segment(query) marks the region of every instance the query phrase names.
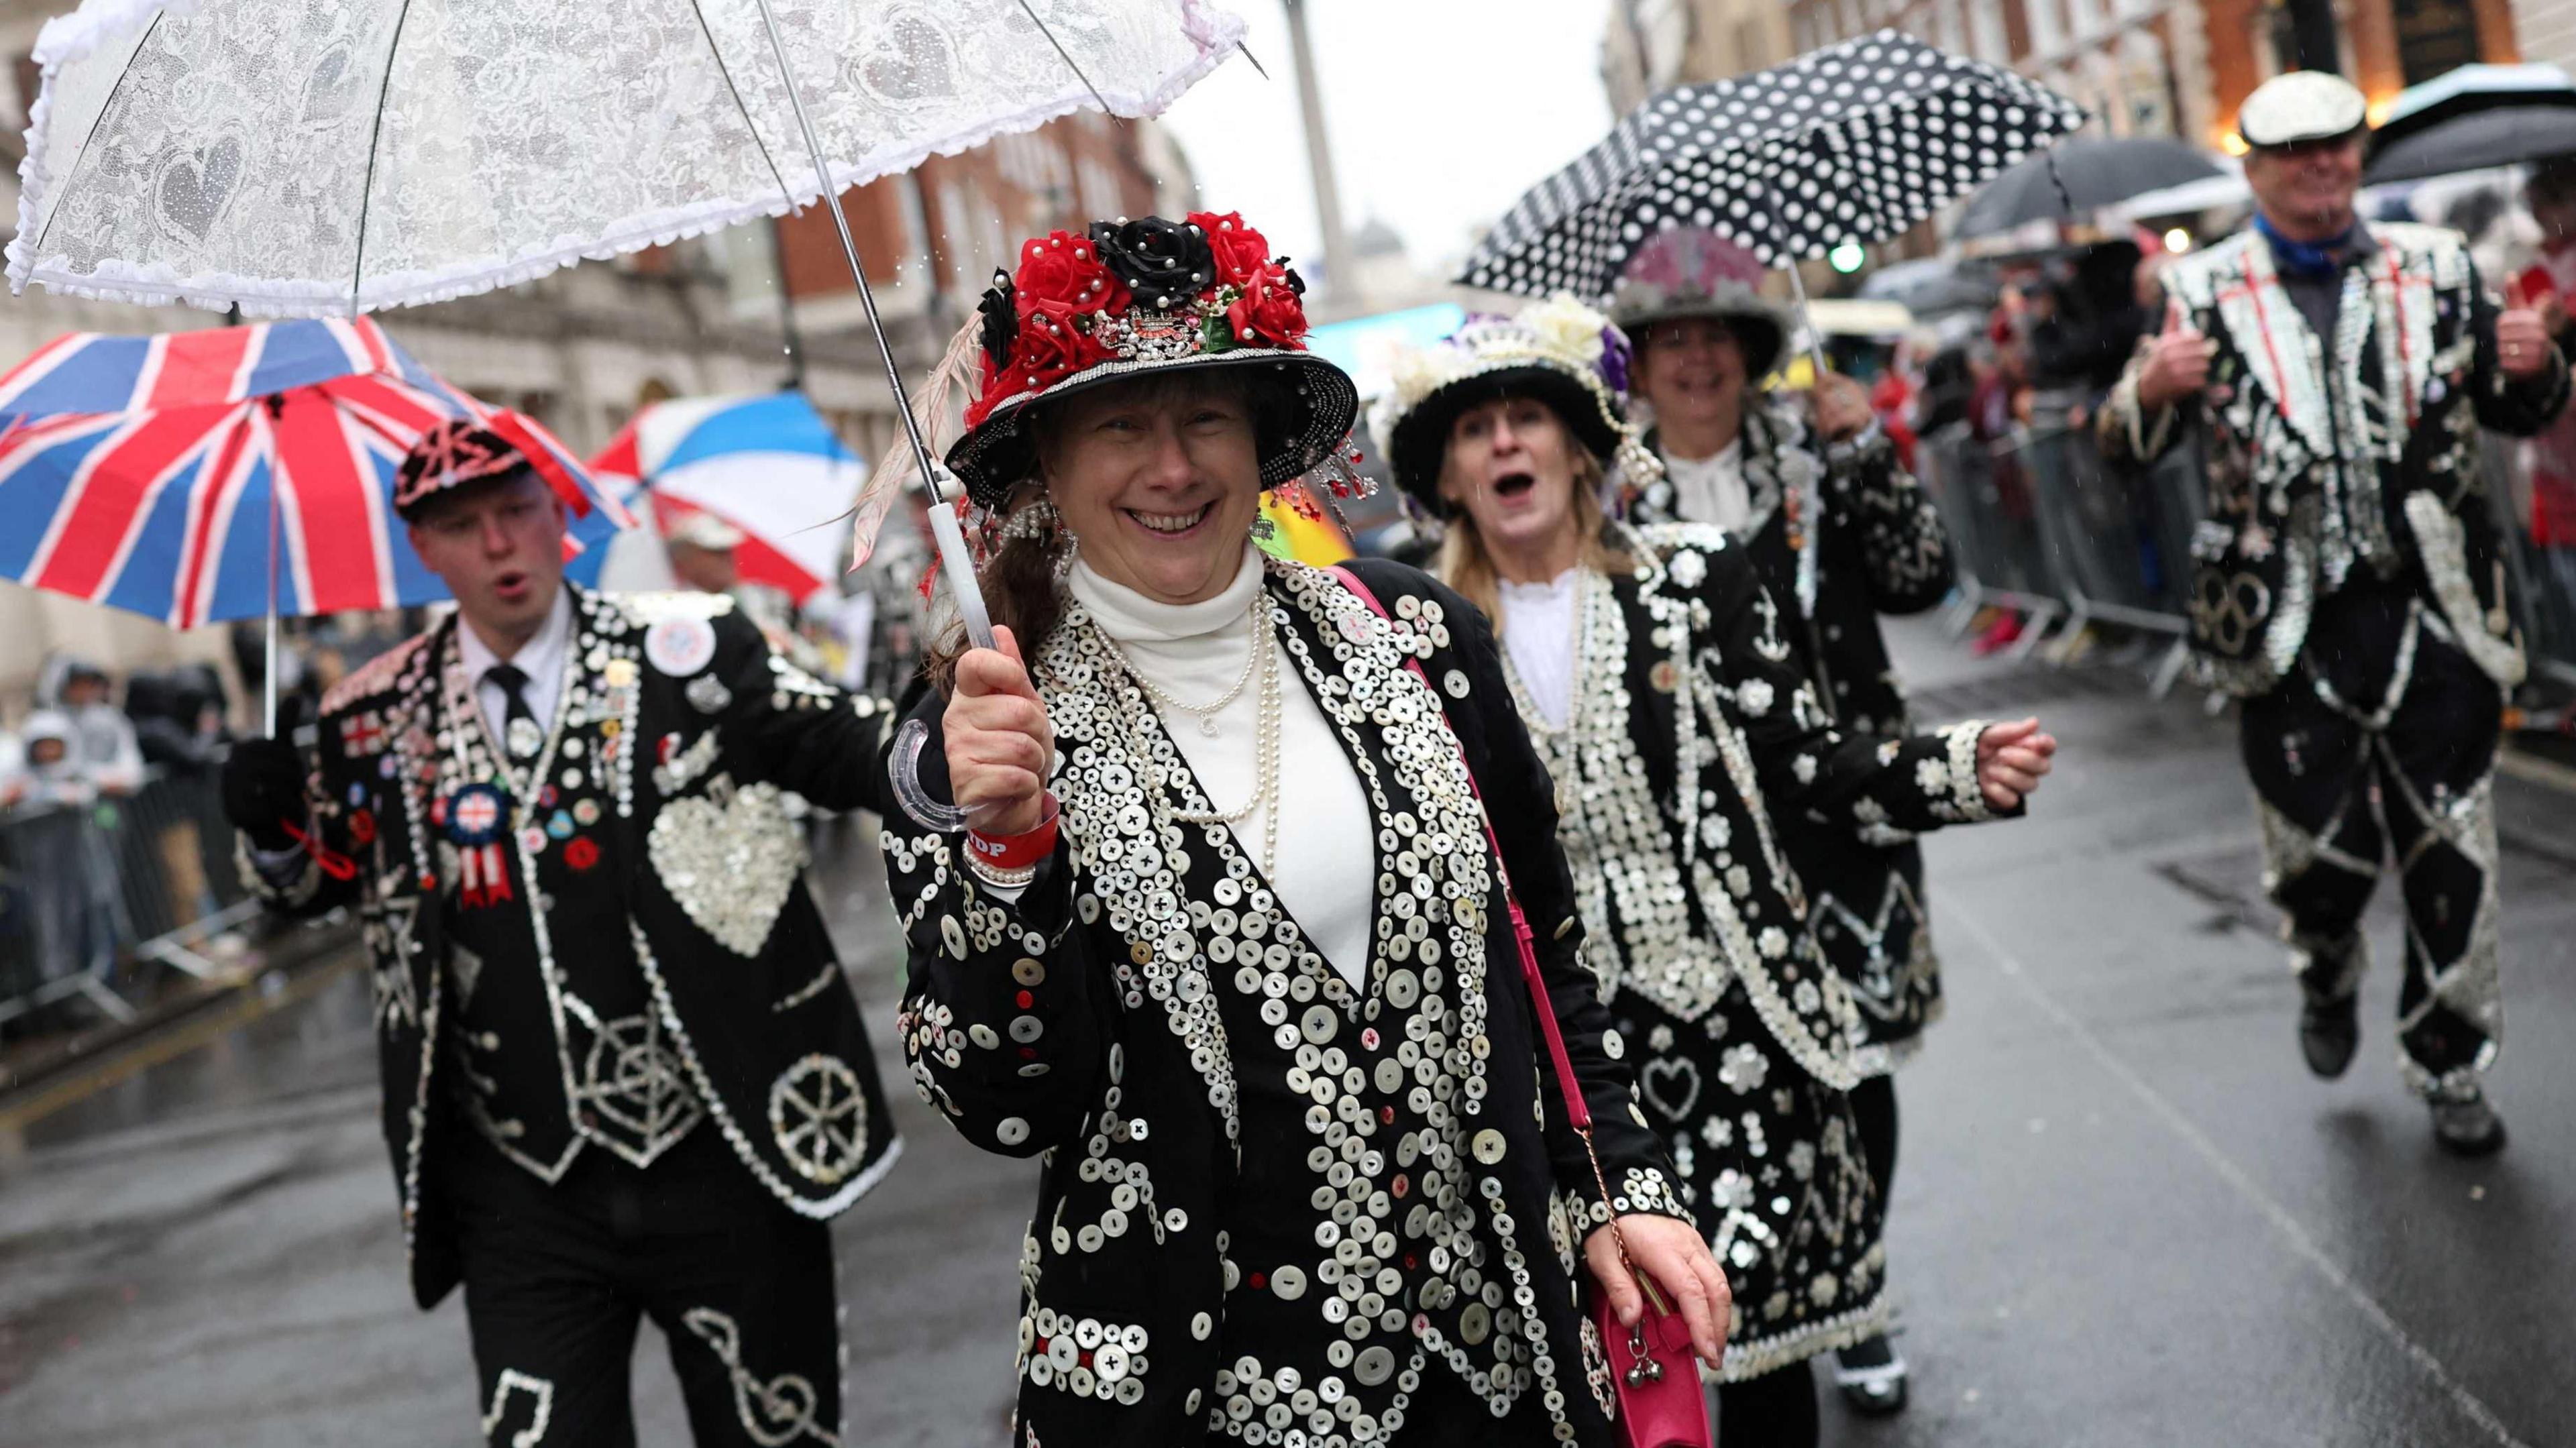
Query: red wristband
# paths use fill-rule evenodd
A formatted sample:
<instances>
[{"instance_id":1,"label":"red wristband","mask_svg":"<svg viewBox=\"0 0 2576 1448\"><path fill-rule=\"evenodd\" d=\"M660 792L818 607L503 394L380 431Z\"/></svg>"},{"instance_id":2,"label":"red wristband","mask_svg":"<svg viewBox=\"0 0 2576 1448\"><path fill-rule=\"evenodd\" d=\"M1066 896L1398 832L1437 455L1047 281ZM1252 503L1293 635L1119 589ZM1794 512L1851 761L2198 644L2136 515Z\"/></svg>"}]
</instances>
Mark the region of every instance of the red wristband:
<instances>
[{"instance_id":1,"label":"red wristband","mask_svg":"<svg viewBox=\"0 0 2576 1448\"><path fill-rule=\"evenodd\" d=\"M1058 836L1060 808L1056 797L1050 792L1045 796L1042 821L1035 829L1016 835L995 837L969 830L966 837L968 847L978 861L988 868L1006 870L1031 868L1051 854Z\"/></svg>"}]
</instances>

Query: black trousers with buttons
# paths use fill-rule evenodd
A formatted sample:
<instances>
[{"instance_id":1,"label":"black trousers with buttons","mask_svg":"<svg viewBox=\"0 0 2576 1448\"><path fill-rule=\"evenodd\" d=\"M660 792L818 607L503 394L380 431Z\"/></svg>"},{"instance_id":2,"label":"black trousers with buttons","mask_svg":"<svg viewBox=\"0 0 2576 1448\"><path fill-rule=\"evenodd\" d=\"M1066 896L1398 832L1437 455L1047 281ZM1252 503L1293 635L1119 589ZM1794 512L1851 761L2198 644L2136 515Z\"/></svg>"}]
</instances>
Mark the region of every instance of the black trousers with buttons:
<instances>
[{"instance_id":1,"label":"black trousers with buttons","mask_svg":"<svg viewBox=\"0 0 2576 1448\"><path fill-rule=\"evenodd\" d=\"M826 1442L840 1427L840 1347L832 1248L825 1225L790 1213L745 1172L709 1121L648 1168L637 1169L595 1146L585 1147L561 1181L551 1186L502 1156L468 1127L455 1130L441 1152L437 1185L457 1226L467 1313L480 1381L481 1433L492 1448L632 1448L636 1441L629 1377L639 1320L649 1315L667 1339L698 1448Z\"/></svg>"},{"instance_id":2,"label":"black trousers with buttons","mask_svg":"<svg viewBox=\"0 0 2576 1448\"><path fill-rule=\"evenodd\" d=\"M2241 753L2263 812L2267 894L2283 911L2303 993L2321 1005L2349 1001L2365 967L2362 915L2389 861L2396 865L2406 916L2397 1036L2408 1082L2428 1096L2467 1093L2494 1053L2502 1024L2496 938L2498 848L2491 796L2503 701L2499 688L2461 651L2424 629L2402 678L2388 661L2366 671L2349 663L2360 647L2324 650L2314 641L2298 672L2242 708Z\"/></svg>"}]
</instances>

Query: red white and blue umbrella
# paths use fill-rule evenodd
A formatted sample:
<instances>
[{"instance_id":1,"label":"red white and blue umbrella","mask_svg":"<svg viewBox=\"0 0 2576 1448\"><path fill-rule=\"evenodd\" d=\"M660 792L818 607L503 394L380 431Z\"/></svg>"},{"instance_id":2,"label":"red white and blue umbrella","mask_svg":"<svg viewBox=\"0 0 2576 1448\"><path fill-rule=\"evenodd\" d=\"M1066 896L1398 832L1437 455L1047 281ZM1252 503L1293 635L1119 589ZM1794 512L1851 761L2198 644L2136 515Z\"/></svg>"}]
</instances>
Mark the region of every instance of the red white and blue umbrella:
<instances>
[{"instance_id":1,"label":"red white and blue umbrella","mask_svg":"<svg viewBox=\"0 0 2576 1448\"><path fill-rule=\"evenodd\" d=\"M745 535L734 556L741 580L776 587L801 603L830 588L839 566L846 530L831 525L847 516L866 473L862 464L800 390L755 395L673 399L644 408L590 464L593 474L612 491L623 484L648 490L654 513L666 533L693 511L713 514ZM574 564L573 575L586 580L606 563L604 548Z\"/></svg>"},{"instance_id":2,"label":"red white and blue umbrella","mask_svg":"<svg viewBox=\"0 0 2576 1448\"><path fill-rule=\"evenodd\" d=\"M632 523L625 509L597 487L575 455L535 421L482 403L433 375L366 318L285 322L144 336L71 333L48 344L0 380L0 577L184 626L277 614L305 615L426 603L447 595L410 547L390 502L398 463L424 428L442 420L470 416L517 442L577 514L574 547ZM277 531L272 599L272 500Z\"/></svg>"}]
</instances>

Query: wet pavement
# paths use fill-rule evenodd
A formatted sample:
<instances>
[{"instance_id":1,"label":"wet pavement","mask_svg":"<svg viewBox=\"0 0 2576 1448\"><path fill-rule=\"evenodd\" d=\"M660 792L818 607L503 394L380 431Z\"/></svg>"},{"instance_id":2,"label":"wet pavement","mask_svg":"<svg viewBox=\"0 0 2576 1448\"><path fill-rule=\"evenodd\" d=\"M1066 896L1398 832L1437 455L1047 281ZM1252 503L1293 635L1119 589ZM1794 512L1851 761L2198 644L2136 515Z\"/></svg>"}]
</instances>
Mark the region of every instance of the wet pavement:
<instances>
[{"instance_id":1,"label":"wet pavement","mask_svg":"<svg viewBox=\"0 0 2576 1448\"><path fill-rule=\"evenodd\" d=\"M2397 1079L2389 1036L2399 923L2384 907L2375 922L2363 1054L2342 1082L2312 1081L2293 1046L2294 990L2255 888L2254 826L2227 725L2185 696L2154 704L2121 673L1974 662L1922 621L1896 631L1926 719L2041 712L2067 751L2032 820L1936 837L1928 847L1950 1012L1899 1082L1905 1126L1890 1239L1916 1401L1901 1418L1868 1424L1827 1403L1826 1443L1891 1448L2225 1445L2558 1445L2576 1442L2576 1381L2565 1346L2576 1275L2576 980L2576 797L2504 783L2507 1044L2491 1088L2515 1135L2504 1156L2479 1164L2442 1157ZM466 1445L476 1440L473 1378L459 1303L423 1315L410 1307L376 1105L364 979L345 971L282 1009L34 1122L0 1173L0 1445ZM1034 1168L969 1150L914 1100L885 1056L909 1150L887 1184L838 1222L853 1444L962 1448L999 1442L1009 1393L1015 1253ZM826 898L884 1052L898 972L868 850L848 843L827 853ZM637 1348L641 1442L687 1442L676 1390L650 1327Z\"/></svg>"}]
</instances>

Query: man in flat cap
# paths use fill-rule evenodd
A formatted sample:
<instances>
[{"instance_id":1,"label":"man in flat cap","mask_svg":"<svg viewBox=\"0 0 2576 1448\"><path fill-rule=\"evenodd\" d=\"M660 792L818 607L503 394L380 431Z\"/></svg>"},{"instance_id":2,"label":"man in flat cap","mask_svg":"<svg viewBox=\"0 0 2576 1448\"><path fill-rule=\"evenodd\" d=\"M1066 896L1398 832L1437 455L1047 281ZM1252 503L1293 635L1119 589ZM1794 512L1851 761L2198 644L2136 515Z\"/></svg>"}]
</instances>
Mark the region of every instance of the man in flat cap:
<instances>
[{"instance_id":1,"label":"man in flat cap","mask_svg":"<svg viewBox=\"0 0 2576 1448\"><path fill-rule=\"evenodd\" d=\"M2164 269L2170 308L2162 334L2145 342L2100 415L2105 451L2143 463L2186 440L2204 456L2209 513L2193 538L2192 648L2203 679L2241 700L2241 750L2259 805L2269 894L2282 909L2303 996L2299 1043L2314 1074L2339 1077L2358 1047L2357 988L2366 963L2361 916L2386 861L2394 860L2408 920L2396 1034L2406 1080L2429 1104L2438 1144L2471 1156L2501 1148L2505 1129L2480 1087L2499 1043L2498 886L2492 784L2505 692L2523 677L2524 659L2504 598L2504 568L2480 464L2480 428L2528 436L2558 414L2569 397L2568 368L2534 312L2502 309L2481 283L2461 235L2429 226L2362 223L2354 212L2367 132L2362 93L2328 72L2277 76L2246 99L2238 118L2258 214L2248 230Z\"/></svg>"},{"instance_id":2,"label":"man in flat cap","mask_svg":"<svg viewBox=\"0 0 2576 1448\"><path fill-rule=\"evenodd\" d=\"M427 1309L461 1282L480 1380L481 1433L491 1444L634 1444L627 1377L640 1316L663 1329L698 1444L834 1443L840 1430L840 1346L832 1247L825 1224L878 1180L896 1148L858 1008L803 880L803 837L780 804L787 789L829 808L875 807L890 706L831 688L779 657L720 594L600 596L563 580L562 468L526 436L461 422L432 428L401 466L393 501L415 551L456 597L456 614L348 677L324 701L315 760L282 741L247 741L226 764L223 793L262 895L282 911L356 910L373 957L384 1109L417 1302Z\"/></svg>"}]
</instances>

